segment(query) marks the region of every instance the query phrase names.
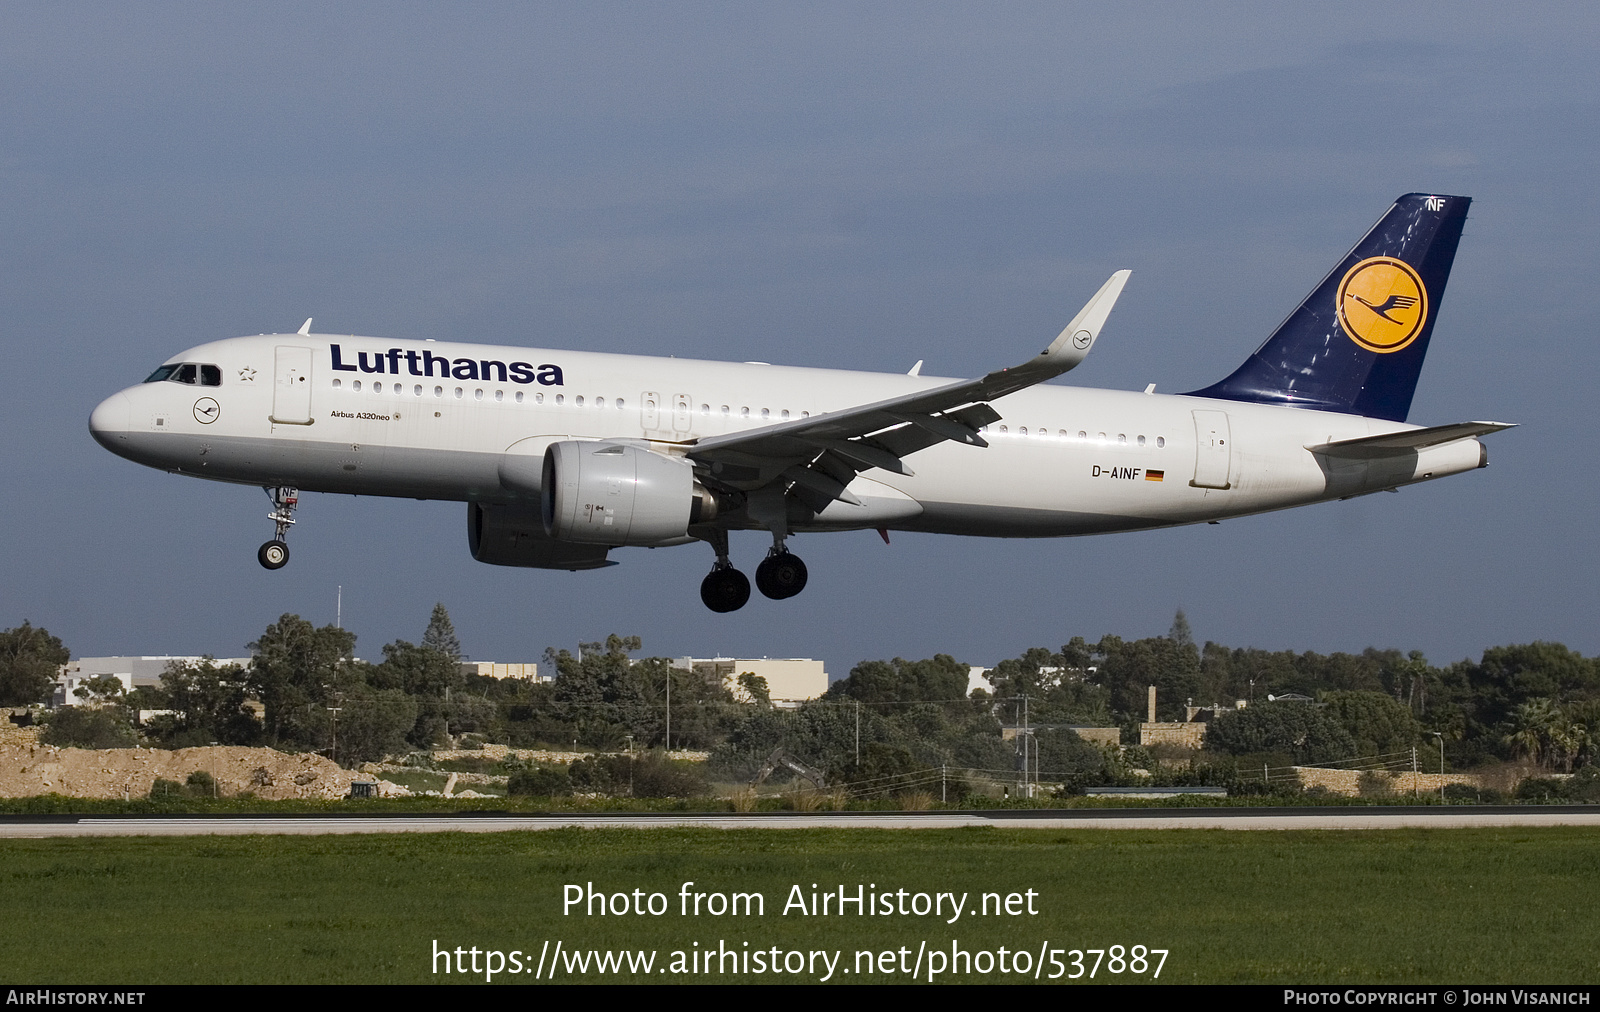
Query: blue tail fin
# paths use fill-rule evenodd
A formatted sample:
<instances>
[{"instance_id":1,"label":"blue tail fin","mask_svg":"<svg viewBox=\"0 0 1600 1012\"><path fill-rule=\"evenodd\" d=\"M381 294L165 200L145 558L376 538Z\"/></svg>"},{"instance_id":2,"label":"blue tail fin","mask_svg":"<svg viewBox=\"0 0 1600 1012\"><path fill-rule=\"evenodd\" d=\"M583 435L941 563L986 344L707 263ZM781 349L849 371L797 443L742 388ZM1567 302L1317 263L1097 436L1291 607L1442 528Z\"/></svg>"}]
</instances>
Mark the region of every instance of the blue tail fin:
<instances>
[{"instance_id":1,"label":"blue tail fin","mask_svg":"<svg viewBox=\"0 0 1600 1012\"><path fill-rule=\"evenodd\" d=\"M1406 419L1470 203L1468 197L1411 193L1400 197L1382 218L1253 355L1229 377L1192 395L1261 403L1288 405L1400 421Z\"/></svg>"}]
</instances>

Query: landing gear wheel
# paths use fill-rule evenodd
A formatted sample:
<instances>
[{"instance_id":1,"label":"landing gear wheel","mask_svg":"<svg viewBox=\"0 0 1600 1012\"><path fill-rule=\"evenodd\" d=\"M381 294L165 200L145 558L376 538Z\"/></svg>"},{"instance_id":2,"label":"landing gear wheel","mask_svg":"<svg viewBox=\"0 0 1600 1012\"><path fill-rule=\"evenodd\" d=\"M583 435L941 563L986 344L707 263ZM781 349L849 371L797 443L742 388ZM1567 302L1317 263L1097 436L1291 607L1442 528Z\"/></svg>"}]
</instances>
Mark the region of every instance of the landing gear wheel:
<instances>
[{"instance_id":1,"label":"landing gear wheel","mask_svg":"<svg viewBox=\"0 0 1600 1012\"><path fill-rule=\"evenodd\" d=\"M740 571L731 567L713 569L702 582L701 591L702 602L713 612L726 613L738 610L748 602L751 590L749 579Z\"/></svg>"},{"instance_id":2,"label":"landing gear wheel","mask_svg":"<svg viewBox=\"0 0 1600 1012\"><path fill-rule=\"evenodd\" d=\"M791 553L785 551L769 555L758 567L756 573L756 586L766 597L777 600L787 599L800 593L807 583L808 575L806 567L800 559Z\"/></svg>"},{"instance_id":3,"label":"landing gear wheel","mask_svg":"<svg viewBox=\"0 0 1600 1012\"><path fill-rule=\"evenodd\" d=\"M272 540L263 544L258 551L258 560L263 567L269 570L276 570L282 568L287 562L289 558L289 548L283 540Z\"/></svg>"}]
</instances>

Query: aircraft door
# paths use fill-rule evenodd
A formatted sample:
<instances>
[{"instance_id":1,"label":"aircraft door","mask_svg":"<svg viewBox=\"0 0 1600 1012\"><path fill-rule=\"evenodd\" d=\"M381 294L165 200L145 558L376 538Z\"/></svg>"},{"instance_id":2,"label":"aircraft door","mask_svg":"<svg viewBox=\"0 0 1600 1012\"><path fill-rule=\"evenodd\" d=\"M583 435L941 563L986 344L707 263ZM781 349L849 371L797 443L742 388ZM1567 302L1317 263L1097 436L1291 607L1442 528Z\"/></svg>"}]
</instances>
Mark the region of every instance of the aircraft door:
<instances>
[{"instance_id":1,"label":"aircraft door","mask_svg":"<svg viewBox=\"0 0 1600 1012\"><path fill-rule=\"evenodd\" d=\"M659 393L647 391L641 394L641 428L647 432L658 430L660 426L661 399Z\"/></svg>"},{"instance_id":2,"label":"aircraft door","mask_svg":"<svg viewBox=\"0 0 1600 1012\"><path fill-rule=\"evenodd\" d=\"M673 428L676 433L685 434L690 431L692 424L692 399L689 395L682 393L676 393L673 399Z\"/></svg>"},{"instance_id":3,"label":"aircraft door","mask_svg":"<svg viewBox=\"0 0 1600 1012\"><path fill-rule=\"evenodd\" d=\"M275 424L311 425L313 421L311 410L312 388L312 348L280 346L276 348L273 408L270 420Z\"/></svg>"},{"instance_id":4,"label":"aircraft door","mask_svg":"<svg viewBox=\"0 0 1600 1012\"><path fill-rule=\"evenodd\" d=\"M1227 412L1211 410L1194 410L1193 414L1196 433L1196 461L1194 477L1189 485L1201 488L1228 489L1230 485L1229 477L1231 469L1231 436Z\"/></svg>"}]
</instances>

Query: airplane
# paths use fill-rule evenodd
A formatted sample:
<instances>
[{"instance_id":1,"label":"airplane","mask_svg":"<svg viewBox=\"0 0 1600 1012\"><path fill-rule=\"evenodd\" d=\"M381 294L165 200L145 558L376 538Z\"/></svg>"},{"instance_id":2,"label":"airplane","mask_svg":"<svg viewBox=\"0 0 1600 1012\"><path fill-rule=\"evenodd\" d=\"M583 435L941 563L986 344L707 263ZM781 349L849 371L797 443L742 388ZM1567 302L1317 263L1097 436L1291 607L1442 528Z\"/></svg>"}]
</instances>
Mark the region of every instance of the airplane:
<instances>
[{"instance_id":1,"label":"airplane","mask_svg":"<svg viewBox=\"0 0 1600 1012\"><path fill-rule=\"evenodd\" d=\"M88 427L98 443L124 458L174 473L265 488L275 535L257 551L260 565L275 571L290 557L286 540L302 491L464 501L470 555L488 564L577 571L609 566L611 549L708 543L716 561L700 587L712 612L735 612L750 599L750 581L730 560L730 530L766 530L773 544L754 572L761 594L779 601L802 592L808 569L787 543L795 535L857 529L1000 537L1063 537L1197 524L1383 491L1487 466L1483 436L1512 426L1483 420L1422 427L1406 420L1470 203L1468 197L1414 193L1402 196L1242 365L1211 387L1174 395L1044 384L1078 366L1091 351L1130 275L1118 270L1042 352L1019 365L965 380L894 374L311 333L309 320L295 333L232 338L192 347L94 408Z\"/></svg>"}]
</instances>

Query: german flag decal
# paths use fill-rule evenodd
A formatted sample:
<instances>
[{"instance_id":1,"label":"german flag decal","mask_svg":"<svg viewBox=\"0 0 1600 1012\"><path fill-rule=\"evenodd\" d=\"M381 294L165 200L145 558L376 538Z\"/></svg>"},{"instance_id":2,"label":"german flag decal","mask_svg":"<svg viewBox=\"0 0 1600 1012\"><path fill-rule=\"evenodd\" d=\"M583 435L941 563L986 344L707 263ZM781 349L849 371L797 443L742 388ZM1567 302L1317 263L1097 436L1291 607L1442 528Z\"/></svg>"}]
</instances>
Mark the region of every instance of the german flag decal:
<instances>
[{"instance_id":1,"label":"german flag decal","mask_svg":"<svg viewBox=\"0 0 1600 1012\"><path fill-rule=\"evenodd\" d=\"M1145 480L1150 481L1160 482L1164 480L1164 470L1157 470L1151 469L1146 471Z\"/></svg>"}]
</instances>

